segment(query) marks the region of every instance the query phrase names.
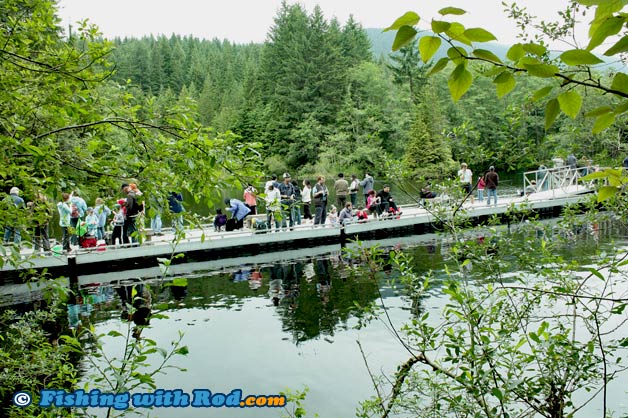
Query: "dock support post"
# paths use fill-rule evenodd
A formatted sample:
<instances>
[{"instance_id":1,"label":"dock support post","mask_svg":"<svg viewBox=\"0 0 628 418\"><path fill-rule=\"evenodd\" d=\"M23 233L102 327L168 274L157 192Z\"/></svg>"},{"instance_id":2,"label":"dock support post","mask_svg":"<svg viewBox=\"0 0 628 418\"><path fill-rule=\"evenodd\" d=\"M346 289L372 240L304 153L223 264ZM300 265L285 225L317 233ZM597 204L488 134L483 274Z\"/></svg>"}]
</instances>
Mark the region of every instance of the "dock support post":
<instances>
[{"instance_id":1,"label":"dock support post","mask_svg":"<svg viewBox=\"0 0 628 418\"><path fill-rule=\"evenodd\" d=\"M72 305L77 303L77 296L79 292L78 278L77 269L76 257L72 256L68 258L68 271L67 269L68 274L70 289L71 291L69 297L68 304L72 304Z\"/></svg>"}]
</instances>

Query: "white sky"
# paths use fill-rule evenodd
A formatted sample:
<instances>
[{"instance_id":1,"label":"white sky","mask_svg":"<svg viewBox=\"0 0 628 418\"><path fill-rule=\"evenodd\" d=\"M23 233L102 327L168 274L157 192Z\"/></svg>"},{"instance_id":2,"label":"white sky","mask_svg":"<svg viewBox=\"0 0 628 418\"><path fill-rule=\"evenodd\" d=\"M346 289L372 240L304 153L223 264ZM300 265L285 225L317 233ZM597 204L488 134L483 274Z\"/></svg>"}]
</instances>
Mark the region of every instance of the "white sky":
<instances>
[{"instance_id":1,"label":"white sky","mask_svg":"<svg viewBox=\"0 0 628 418\"><path fill-rule=\"evenodd\" d=\"M215 38L228 39L236 43L263 42L281 4L280 0L70 0L59 0L59 13L65 25L87 18L98 26L106 38L147 35L172 34L189 35L209 39ZM300 0L309 12L318 4L322 9L326 18L337 17L343 24L350 14L366 28L384 28L407 11L415 11L421 16L423 23L420 27L428 29L426 22L439 17L437 10L451 5L468 11L468 16L450 16L469 27L481 26L491 31L501 43L514 43L516 28L512 21L506 18L503 12L502 0ZM554 19L557 11L567 4L567 0L517 0L518 5L525 5L532 14L542 19ZM290 4L298 1L288 0Z\"/></svg>"}]
</instances>

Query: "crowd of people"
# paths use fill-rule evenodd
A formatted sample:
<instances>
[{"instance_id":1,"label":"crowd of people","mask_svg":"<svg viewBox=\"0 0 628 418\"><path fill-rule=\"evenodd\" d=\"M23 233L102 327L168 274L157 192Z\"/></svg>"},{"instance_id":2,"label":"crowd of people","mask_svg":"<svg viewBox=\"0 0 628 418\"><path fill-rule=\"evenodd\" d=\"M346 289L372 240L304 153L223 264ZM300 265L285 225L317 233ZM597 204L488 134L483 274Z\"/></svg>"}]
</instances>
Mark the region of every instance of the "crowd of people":
<instances>
[{"instance_id":1,"label":"crowd of people","mask_svg":"<svg viewBox=\"0 0 628 418\"><path fill-rule=\"evenodd\" d=\"M367 172L363 180L359 181L356 175L351 175L351 181L346 180L343 173L338 174L333 186L336 200L335 204L329 201L330 191L327 186L325 176L318 176L314 185L307 179L303 180L300 186L298 181L292 179L290 174L285 172L280 182L275 174L264 185L263 198L266 210L266 222L256 222L255 229L281 230L292 229L297 225L312 224L315 228L327 225L341 226L354 221L365 221L369 216L380 217L397 216L401 214L390 192L390 187L386 185L377 193L374 189L374 178ZM364 204L358 202L358 194L361 188L364 198ZM243 204L251 210L251 214L257 214L256 209L246 202ZM237 213L246 216L250 214L237 210ZM242 227L242 219L238 219L238 227ZM248 190L253 189L253 195L257 192L249 185ZM232 206L235 199L230 199Z\"/></svg>"},{"instance_id":2,"label":"crowd of people","mask_svg":"<svg viewBox=\"0 0 628 418\"><path fill-rule=\"evenodd\" d=\"M314 227L330 226L342 226L352 222L364 222L371 218L381 219L397 217L402 214L388 184L376 191L374 177L367 171L361 180L354 174L347 178L340 172L329 189L324 175L318 176L314 185L308 178L299 182L286 172L279 181L276 175L270 176L261 193L251 184L246 185L241 198L228 197L223 200L224 208L217 208L213 220L214 231L229 231L241 229L245 227L256 230L292 230L296 225L310 224ZM77 190L61 194L61 198L56 207L59 217L62 251L71 251L72 246L97 246L103 241L110 245L138 244L138 218L146 213L147 202L143 193L135 183L125 184L120 189L121 197L111 206L106 205L102 198L96 198L93 207L88 205ZM39 193L26 204L17 187L13 187L5 200L13 207L33 211L34 226L32 234L33 249L38 252L50 253L49 223L54 207L43 194ZM462 189L473 201L476 186L478 200L482 202L487 191L487 204L497 204L497 189L499 177L493 166L479 178L477 184L473 184L473 172L463 162L457 174ZM183 194L171 191L167 196L168 208L174 230L183 230ZM4 242L19 245L21 241L21 229L5 221ZM151 211L150 228L152 235L162 235L162 210ZM426 186L421 191L421 198L432 198L437 195ZM265 209L265 220L257 215L261 203ZM330 201L330 190L333 186L335 201ZM149 200L149 205L155 205L155 200Z\"/></svg>"}]
</instances>

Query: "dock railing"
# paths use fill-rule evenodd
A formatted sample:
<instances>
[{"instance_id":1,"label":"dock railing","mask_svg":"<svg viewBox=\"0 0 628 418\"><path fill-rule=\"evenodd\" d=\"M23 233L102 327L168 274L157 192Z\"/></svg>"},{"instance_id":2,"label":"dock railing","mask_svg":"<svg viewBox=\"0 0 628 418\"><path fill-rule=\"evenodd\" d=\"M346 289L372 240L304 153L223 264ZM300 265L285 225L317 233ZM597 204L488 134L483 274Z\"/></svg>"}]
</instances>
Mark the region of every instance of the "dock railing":
<instances>
[{"instance_id":1,"label":"dock railing","mask_svg":"<svg viewBox=\"0 0 628 418\"><path fill-rule=\"evenodd\" d=\"M553 196L557 193L564 193L578 191L585 191L589 189L589 185L580 181L582 177L588 174L591 168L587 167L570 168L569 166L558 166L560 167L542 168L538 170L523 172L523 192L527 194L531 192L547 192L551 191Z\"/></svg>"}]
</instances>

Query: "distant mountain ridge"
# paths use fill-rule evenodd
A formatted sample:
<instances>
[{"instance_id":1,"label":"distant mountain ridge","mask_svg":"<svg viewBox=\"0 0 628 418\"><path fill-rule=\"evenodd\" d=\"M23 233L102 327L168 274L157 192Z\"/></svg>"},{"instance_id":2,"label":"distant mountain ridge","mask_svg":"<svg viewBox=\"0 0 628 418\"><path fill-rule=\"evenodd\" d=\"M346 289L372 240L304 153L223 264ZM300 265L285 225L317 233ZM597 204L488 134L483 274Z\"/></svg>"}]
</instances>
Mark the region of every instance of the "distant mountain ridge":
<instances>
[{"instance_id":1,"label":"distant mountain ridge","mask_svg":"<svg viewBox=\"0 0 628 418\"><path fill-rule=\"evenodd\" d=\"M386 60L392 52L392 47L396 33L395 31L383 32L383 29L375 28L366 28L365 30L371 43L371 50L375 58L384 57ZM616 60L614 61L605 56L599 56L605 63L594 67L601 72L608 71L616 71L628 73L627 67L620 61ZM502 60L506 60L506 55L511 46L495 42L481 43L481 48L490 51ZM448 45L443 43L432 59L435 61L443 57L447 56ZM421 36L431 36L434 34L429 31L421 32ZM552 57L557 57L559 53L557 51L556 55L550 53ZM460 45L468 49L468 45Z\"/></svg>"},{"instance_id":2,"label":"distant mountain ridge","mask_svg":"<svg viewBox=\"0 0 628 418\"><path fill-rule=\"evenodd\" d=\"M372 45L371 50L375 58L378 58L382 56L387 57L392 51L392 47L396 33L395 31L383 32L383 29L375 28L366 28L365 30ZM508 50L511 46L493 42L483 43L482 48L490 51L496 55L501 59L505 59ZM435 60L445 56L449 47L448 45L443 43L433 58ZM421 36L433 36L432 32L426 31L421 34Z\"/></svg>"}]
</instances>

